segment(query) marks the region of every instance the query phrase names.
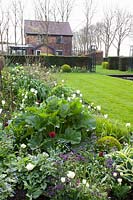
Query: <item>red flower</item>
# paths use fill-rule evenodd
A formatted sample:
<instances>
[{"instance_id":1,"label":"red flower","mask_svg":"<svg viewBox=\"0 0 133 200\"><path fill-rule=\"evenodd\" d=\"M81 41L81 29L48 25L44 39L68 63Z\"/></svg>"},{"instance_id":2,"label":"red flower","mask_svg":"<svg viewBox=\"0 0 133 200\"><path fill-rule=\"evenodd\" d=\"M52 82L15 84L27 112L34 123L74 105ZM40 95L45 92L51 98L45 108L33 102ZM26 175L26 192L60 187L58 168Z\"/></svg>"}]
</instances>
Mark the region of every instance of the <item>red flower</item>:
<instances>
[{"instance_id":1,"label":"red flower","mask_svg":"<svg viewBox=\"0 0 133 200\"><path fill-rule=\"evenodd\" d=\"M103 157L104 156L104 152L99 152L99 157Z\"/></svg>"},{"instance_id":2,"label":"red flower","mask_svg":"<svg viewBox=\"0 0 133 200\"><path fill-rule=\"evenodd\" d=\"M7 127L8 126L8 122L5 122L4 125L4 127Z\"/></svg>"},{"instance_id":3,"label":"red flower","mask_svg":"<svg viewBox=\"0 0 133 200\"><path fill-rule=\"evenodd\" d=\"M53 131L51 132L49 132L49 137L54 138L56 135L57 134Z\"/></svg>"}]
</instances>

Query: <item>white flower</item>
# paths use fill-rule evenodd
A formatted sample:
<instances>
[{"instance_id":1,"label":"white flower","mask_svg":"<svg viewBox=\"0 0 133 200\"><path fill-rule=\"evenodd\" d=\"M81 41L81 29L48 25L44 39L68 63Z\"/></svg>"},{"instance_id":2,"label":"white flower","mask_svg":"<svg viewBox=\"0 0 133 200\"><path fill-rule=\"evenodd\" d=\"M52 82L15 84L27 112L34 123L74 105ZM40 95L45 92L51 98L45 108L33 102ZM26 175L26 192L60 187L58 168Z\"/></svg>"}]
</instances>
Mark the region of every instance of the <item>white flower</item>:
<instances>
[{"instance_id":1,"label":"white flower","mask_svg":"<svg viewBox=\"0 0 133 200\"><path fill-rule=\"evenodd\" d=\"M30 171L36 166L30 163L28 164L27 164L26 168L29 172Z\"/></svg>"},{"instance_id":2,"label":"white flower","mask_svg":"<svg viewBox=\"0 0 133 200\"><path fill-rule=\"evenodd\" d=\"M76 98L76 94L74 94L73 93L72 98Z\"/></svg>"},{"instance_id":3,"label":"white flower","mask_svg":"<svg viewBox=\"0 0 133 200\"><path fill-rule=\"evenodd\" d=\"M118 178L117 180L120 185L122 182L122 178Z\"/></svg>"},{"instance_id":4,"label":"white flower","mask_svg":"<svg viewBox=\"0 0 133 200\"><path fill-rule=\"evenodd\" d=\"M33 88L31 88L30 91L34 93L35 89Z\"/></svg>"},{"instance_id":5,"label":"white flower","mask_svg":"<svg viewBox=\"0 0 133 200\"><path fill-rule=\"evenodd\" d=\"M1 100L3 101L1 102L4 107L5 104L5 100Z\"/></svg>"},{"instance_id":6,"label":"white flower","mask_svg":"<svg viewBox=\"0 0 133 200\"><path fill-rule=\"evenodd\" d=\"M71 101L71 98L69 97L66 99L69 101Z\"/></svg>"},{"instance_id":7,"label":"white flower","mask_svg":"<svg viewBox=\"0 0 133 200\"><path fill-rule=\"evenodd\" d=\"M21 144L21 148L25 149L26 147L26 145L25 144Z\"/></svg>"},{"instance_id":8,"label":"white flower","mask_svg":"<svg viewBox=\"0 0 133 200\"><path fill-rule=\"evenodd\" d=\"M120 172L120 176L123 176L123 172Z\"/></svg>"},{"instance_id":9,"label":"white flower","mask_svg":"<svg viewBox=\"0 0 133 200\"><path fill-rule=\"evenodd\" d=\"M82 182L84 185L87 183L86 179L83 179Z\"/></svg>"},{"instance_id":10,"label":"white flower","mask_svg":"<svg viewBox=\"0 0 133 200\"><path fill-rule=\"evenodd\" d=\"M76 93L79 94L80 94L80 90L76 90Z\"/></svg>"},{"instance_id":11,"label":"white flower","mask_svg":"<svg viewBox=\"0 0 133 200\"><path fill-rule=\"evenodd\" d=\"M113 175L115 177L117 177L117 172L114 172Z\"/></svg>"},{"instance_id":12,"label":"white flower","mask_svg":"<svg viewBox=\"0 0 133 200\"><path fill-rule=\"evenodd\" d=\"M64 83L64 80L62 80L62 83Z\"/></svg>"},{"instance_id":13,"label":"white flower","mask_svg":"<svg viewBox=\"0 0 133 200\"><path fill-rule=\"evenodd\" d=\"M82 103L82 100L80 100L80 103Z\"/></svg>"},{"instance_id":14,"label":"white flower","mask_svg":"<svg viewBox=\"0 0 133 200\"><path fill-rule=\"evenodd\" d=\"M0 110L0 115L2 112L2 107Z\"/></svg>"},{"instance_id":15,"label":"white flower","mask_svg":"<svg viewBox=\"0 0 133 200\"><path fill-rule=\"evenodd\" d=\"M49 154L45 152L41 153L46 157L49 157Z\"/></svg>"},{"instance_id":16,"label":"white flower","mask_svg":"<svg viewBox=\"0 0 133 200\"><path fill-rule=\"evenodd\" d=\"M91 109L91 106L89 104L88 109Z\"/></svg>"},{"instance_id":17,"label":"white flower","mask_svg":"<svg viewBox=\"0 0 133 200\"><path fill-rule=\"evenodd\" d=\"M75 177L75 173L71 171L68 171L67 176L69 178L73 179Z\"/></svg>"},{"instance_id":18,"label":"white flower","mask_svg":"<svg viewBox=\"0 0 133 200\"><path fill-rule=\"evenodd\" d=\"M126 127L130 127L132 125L130 123L126 123Z\"/></svg>"},{"instance_id":19,"label":"white flower","mask_svg":"<svg viewBox=\"0 0 133 200\"><path fill-rule=\"evenodd\" d=\"M101 106L99 105L95 107L97 108L96 109L99 111L101 110Z\"/></svg>"},{"instance_id":20,"label":"white flower","mask_svg":"<svg viewBox=\"0 0 133 200\"><path fill-rule=\"evenodd\" d=\"M86 183L86 187L89 187L89 183Z\"/></svg>"},{"instance_id":21,"label":"white flower","mask_svg":"<svg viewBox=\"0 0 133 200\"><path fill-rule=\"evenodd\" d=\"M80 98L81 97L84 95L80 94Z\"/></svg>"},{"instance_id":22,"label":"white flower","mask_svg":"<svg viewBox=\"0 0 133 200\"><path fill-rule=\"evenodd\" d=\"M34 90L34 93L37 94L39 92L36 90Z\"/></svg>"},{"instance_id":23,"label":"white flower","mask_svg":"<svg viewBox=\"0 0 133 200\"><path fill-rule=\"evenodd\" d=\"M61 98L64 98L64 94L60 95L63 97Z\"/></svg>"},{"instance_id":24,"label":"white flower","mask_svg":"<svg viewBox=\"0 0 133 200\"><path fill-rule=\"evenodd\" d=\"M61 181L63 184L66 180L66 178L65 177L61 177Z\"/></svg>"},{"instance_id":25,"label":"white flower","mask_svg":"<svg viewBox=\"0 0 133 200\"><path fill-rule=\"evenodd\" d=\"M108 118L108 114L104 114L104 118L107 119Z\"/></svg>"}]
</instances>

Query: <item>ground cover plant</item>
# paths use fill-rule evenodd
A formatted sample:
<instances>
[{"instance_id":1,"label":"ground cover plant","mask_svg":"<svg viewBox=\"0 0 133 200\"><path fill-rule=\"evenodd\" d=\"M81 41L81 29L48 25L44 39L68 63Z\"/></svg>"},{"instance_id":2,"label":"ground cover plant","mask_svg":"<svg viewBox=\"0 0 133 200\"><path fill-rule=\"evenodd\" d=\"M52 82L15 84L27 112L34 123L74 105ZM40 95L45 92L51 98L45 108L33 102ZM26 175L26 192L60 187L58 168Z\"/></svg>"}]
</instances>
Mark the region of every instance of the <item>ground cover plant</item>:
<instances>
[{"instance_id":1,"label":"ground cover plant","mask_svg":"<svg viewBox=\"0 0 133 200\"><path fill-rule=\"evenodd\" d=\"M14 200L18 199L25 200L40 199L63 200L96 200L119 199L127 200L132 199L133 181L133 140L130 122L123 125L113 123L108 118L107 114L101 114L101 106L86 103L79 89L75 90L71 87L65 84L63 79L60 83L56 83L55 80L49 81L49 73L46 72L47 79L43 82L30 73L25 72L23 67L19 66L15 68L4 69L2 73L2 90L0 94L0 178L0 200Z\"/></svg>"}]
</instances>

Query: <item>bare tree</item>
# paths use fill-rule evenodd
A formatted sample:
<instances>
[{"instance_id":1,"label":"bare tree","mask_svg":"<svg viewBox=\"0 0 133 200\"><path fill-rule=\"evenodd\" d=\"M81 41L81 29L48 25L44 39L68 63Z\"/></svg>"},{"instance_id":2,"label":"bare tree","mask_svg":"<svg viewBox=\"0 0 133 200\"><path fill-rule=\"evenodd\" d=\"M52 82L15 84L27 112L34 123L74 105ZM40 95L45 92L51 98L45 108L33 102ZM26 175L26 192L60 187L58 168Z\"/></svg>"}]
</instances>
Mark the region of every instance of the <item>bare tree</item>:
<instances>
[{"instance_id":1,"label":"bare tree","mask_svg":"<svg viewBox=\"0 0 133 200\"><path fill-rule=\"evenodd\" d=\"M95 26L95 43L97 47L97 49L101 50L102 46L102 38L101 40L102 34L102 23L98 22L97 22Z\"/></svg>"},{"instance_id":2,"label":"bare tree","mask_svg":"<svg viewBox=\"0 0 133 200\"><path fill-rule=\"evenodd\" d=\"M89 36L90 27L92 23L92 19L93 19L96 7L93 2L92 0L85 0L83 1L84 9L85 22L84 35L84 43L85 41L84 47L84 51L88 51L90 47L90 43L89 39L88 35Z\"/></svg>"},{"instance_id":3,"label":"bare tree","mask_svg":"<svg viewBox=\"0 0 133 200\"><path fill-rule=\"evenodd\" d=\"M9 13L8 8L4 7L4 9L1 4L0 6L0 37L1 51L2 53L4 50L4 44L6 43L6 39L9 33ZM8 44L8 40L7 38L7 42Z\"/></svg>"},{"instance_id":4,"label":"bare tree","mask_svg":"<svg viewBox=\"0 0 133 200\"><path fill-rule=\"evenodd\" d=\"M24 35L23 30L24 16L24 2L21 0L19 0L18 3L18 19L19 23L18 21L20 27L21 41L22 46L24 42L23 43Z\"/></svg>"},{"instance_id":5,"label":"bare tree","mask_svg":"<svg viewBox=\"0 0 133 200\"><path fill-rule=\"evenodd\" d=\"M17 33L18 19L18 7L17 0L12 0L12 12L13 16L12 21L14 28L14 42L16 46L17 43Z\"/></svg>"},{"instance_id":6,"label":"bare tree","mask_svg":"<svg viewBox=\"0 0 133 200\"><path fill-rule=\"evenodd\" d=\"M130 31L132 22L132 18L131 14L126 11L127 10L116 9L116 23L118 24L118 28L115 35L115 39L113 44L117 51L117 56L120 56L120 53L121 45L124 40L127 36L129 36Z\"/></svg>"},{"instance_id":7,"label":"bare tree","mask_svg":"<svg viewBox=\"0 0 133 200\"><path fill-rule=\"evenodd\" d=\"M55 18L57 22L58 19L58 21L67 22L69 19L71 15L72 10L74 6L75 0L56 0L54 1L54 5L52 11L52 12L54 15L54 20Z\"/></svg>"},{"instance_id":8,"label":"bare tree","mask_svg":"<svg viewBox=\"0 0 133 200\"><path fill-rule=\"evenodd\" d=\"M39 1L34 1L35 7L35 11L36 19L40 20L41 25L43 30L47 31L45 33L45 37L43 33L42 37L43 35L43 40L42 42L46 45L47 49L47 55L48 53L48 43L49 43L48 39L48 35L49 23L51 12L51 0L37 0ZM45 20L45 24L44 22Z\"/></svg>"},{"instance_id":9,"label":"bare tree","mask_svg":"<svg viewBox=\"0 0 133 200\"><path fill-rule=\"evenodd\" d=\"M105 50L105 57L108 57L109 51L110 48L114 41L116 33L118 29L118 25L115 20L115 12L114 12L111 10L107 11L109 12L104 13L104 17L102 27L102 37L101 37L103 44L104 42Z\"/></svg>"}]
</instances>

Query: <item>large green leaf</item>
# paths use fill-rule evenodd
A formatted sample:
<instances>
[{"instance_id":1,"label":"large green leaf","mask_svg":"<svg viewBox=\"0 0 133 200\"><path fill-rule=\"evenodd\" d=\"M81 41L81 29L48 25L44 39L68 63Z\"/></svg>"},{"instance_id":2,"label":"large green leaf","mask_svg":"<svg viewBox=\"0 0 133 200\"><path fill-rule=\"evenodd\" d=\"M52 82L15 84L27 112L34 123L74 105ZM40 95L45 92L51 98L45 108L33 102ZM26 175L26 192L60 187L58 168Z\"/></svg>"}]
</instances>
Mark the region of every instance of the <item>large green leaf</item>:
<instances>
[{"instance_id":1,"label":"large green leaf","mask_svg":"<svg viewBox=\"0 0 133 200\"><path fill-rule=\"evenodd\" d=\"M61 138L62 139L66 142L68 143L75 144L79 144L81 141L81 133L77 131L72 129L73 128L68 128L65 130L65 134L62 135Z\"/></svg>"}]
</instances>

